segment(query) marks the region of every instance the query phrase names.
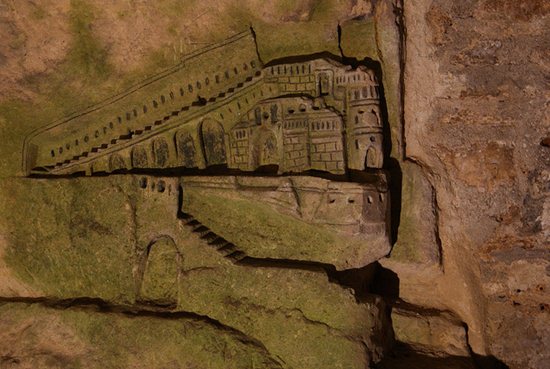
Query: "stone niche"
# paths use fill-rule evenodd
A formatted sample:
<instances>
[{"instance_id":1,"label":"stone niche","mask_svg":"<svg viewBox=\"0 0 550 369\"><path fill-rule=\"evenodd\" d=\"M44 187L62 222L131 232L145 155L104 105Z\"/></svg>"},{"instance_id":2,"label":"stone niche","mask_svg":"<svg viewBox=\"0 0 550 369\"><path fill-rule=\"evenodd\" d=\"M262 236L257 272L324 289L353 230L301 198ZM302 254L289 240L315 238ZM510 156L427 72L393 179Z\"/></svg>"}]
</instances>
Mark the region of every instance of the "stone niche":
<instances>
[{"instance_id":1,"label":"stone niche","mask_svg":"<svg viewBox=\"0 0 550 369\"><path fill-rule=\"evenodd\" d=\"M389 179L384 167L385 126L381 85L375 72L362 63L350 65L331 55L298 56L263 64L259 57L253 33L248 30L185 57L179 64L103 102L31 133L25 140L23 169L30 178L24 185L32 189L35 216L46 212L46 206L53 206L58 217L49 229L38 227L18 236L18 242L45 240L40 246L27 246L12 256L13 264L25 269L25 281L41 281L38 293L66 300L83 296L101 301L105 308L113 312L113 332L95 331L96 338L136 335L134 344L138 350L166 318L166 331L159 337L192 362L204 360L204 351L213 353L207 368L367 368L381 359L393 339L386 307L381 299L351 286L342 275L362 276L367 284L375 263L391 250ZM80 327L90 335L90 326L106 320L97 310L70 310L68 320L89 322ZM51 265L40 265L37 255L48 255ZM64 312L53 311L52 320Z\"/></svg>"}]
</instances>

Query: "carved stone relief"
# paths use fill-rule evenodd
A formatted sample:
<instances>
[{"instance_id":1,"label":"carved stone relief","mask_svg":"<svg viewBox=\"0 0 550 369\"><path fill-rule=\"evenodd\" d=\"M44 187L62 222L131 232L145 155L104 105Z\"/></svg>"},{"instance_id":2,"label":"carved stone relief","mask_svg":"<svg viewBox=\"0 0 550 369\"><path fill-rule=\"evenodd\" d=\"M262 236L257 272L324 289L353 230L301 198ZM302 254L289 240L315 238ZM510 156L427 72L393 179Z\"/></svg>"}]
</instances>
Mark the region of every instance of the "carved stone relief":
<instances>
[{"instance_id":1,"label":"carved stone relief","mask_svg":"<svg viewBox=\"0 0 550 369\"><path fill-rule=\"evenodd\" d=\"M353 69L332 59L306 59L298 63L282 63L262 66L256 54L250 34L244 33L191 57L181 66L151 82L144 83L142 88L125 94L91 110L32 133L24 143L25 169L28 174L57 175L79 172L93 173L94 162L113 154L130 157L127 165L117 158L109 170L144 168L187 167L221 165L244 171L253 171L263 165L277 165L279 174L312 170L341 174L349 170L380 169L383 165L383 140L379 86L373 71L363 66ZM227 60L227 66L208 70L203 68L210 54L222 52L234 49L239 51L238 55ZM138 144L148 150L152 161L146 161L143 153L133 151ZM61 133L68 126L80 128L68 135Z\"/></svg>"},{"instance_id":2,"label":"carved stone relief","mask_svg":"<svg viewBox=\"0 0 550 369\"><path fill-rule=\"evenodd\" d=\"M328 337L294 314L303 314L309 307L298 302L267 314L249 306L257 296L271 296L285 286L283 282L268 279L275 274L293 281L291 285L325 284L341 271L367 269L390 251L388 178L384 170L383 129L379 85L374 72L363 65L353 68L330 57L295 57L298 61L261 64L251 32L244 32L187 57L181 64L97 106L32 133L24 142L24 169L29 176L113 175L131 213L132 262L129 266L135 286L134 303L165 312L185 311L207 316L261 340L273 352L294 364L294 368L319 368L334 362L322 357L307 358L287 346L306 330L310 336L299 339L304 347L336 344ZM357 357L376 357L385 346L374 342L373 333L386 324L380 301L358 302L351 292L340 287L327 289L344 300L343 310L363 317L359 332L345 319L326 317L353 340L337 341ZM274 334L269 320L288 325L288 332ZM208 63L214 55L225 55L223 65ZM240 312L254 317L249 320L236 317ZM203 292L203 284L217 293ZM293 287L287 293L303 293ZM259 279L251 285L251 275Z\"/></svg>"}]
</instances>

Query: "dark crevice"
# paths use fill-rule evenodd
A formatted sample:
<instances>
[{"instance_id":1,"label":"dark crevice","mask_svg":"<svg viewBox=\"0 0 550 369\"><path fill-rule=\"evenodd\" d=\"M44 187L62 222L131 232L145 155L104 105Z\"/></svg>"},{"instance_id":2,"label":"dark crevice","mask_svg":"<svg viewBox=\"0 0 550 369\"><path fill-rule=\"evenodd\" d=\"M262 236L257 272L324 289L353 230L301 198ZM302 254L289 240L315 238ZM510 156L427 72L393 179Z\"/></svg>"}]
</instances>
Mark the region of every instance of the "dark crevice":
<instances>
[{"instance_id":1,"label":"dark crevice","mask_svg":"<svg viewBox=\"0 0 550 369\"><path fill-rule=\"evenodd\" d=\"M337 29L337 34L338 48L342 59L346 59L345 58L341 43L342 35L342 28L340 24L338 22Z\"/></svg>"},{"instance_id":2,"label":"dark crevice","mask_svg":"<svg viewBox=\"0 0 550 369\"><path fill-rule=\"evenodd\" d=\"M438 204L436 191L435 187L431 184L432 196L432 203L434 215L434 224L435 222L434 230L434 234L437 247L438 251L438 263L442 269L444 268L443 259L443 252L442 241L440 237L440 233L439 226L440 222L439 215L439 208Z\"/></svg>"},{"instance_id":3,"label":"dark crevice","mask_svg":"<svg viewBox=\"0 0 550 369\"><path fill-rule=\"evenodd\" d=\"M406 50L406 35L407 37L402 0L398 0L394 8L394 13L396 17L396 24L398 28L399 42L399 62L400 66L399 73L399 86L398 86L400 97L400 136L399 140L400 146L400 159L405 161L406 157L405 121L405 108L404 104L405 92L405 72Z\"/></svg>"},{"instance_id":4,"label":"dark crevice","mask_svg":"<svg viewBox=\"0 0 550 369\"><path fill-rule=\"evenodd\" d=\"M474 355L474 357L450 355L435 355L419 351L415 348L403 342L398 342L395 346L390 355L388 355L380 362L373 367L376 369L408 369L412 368L449 369L470 368L474 367L478 369L509 369L506 365L493 356L486 356Z\"/></svg>"},{"instance_id":5,"label":"dark crevice","mask_svg":"<svg viewBox=\"0 0 550 369\"><path fill-rule=\"evenodd\" d=\"M326 179L337 182L352 182L368 184L378 184L382 189L387 186L387 182L383 175L384 171L373 169L365 171L354 170L350 170L345 174L336 174L315 170L310 170L302 172L291 172L278 174L278 165L268 165L260 167L255 171L244 171L237 169L231 169L224 165L214 165L203 169L182 167L164 168L145 168L119 169L110 173L106 172L96 172L91 176L82 171L63 175L52 175L32 174L27 178L48 179L52 179L50 180L84 177L90 178L123 175L145 175L153 177L174 177L197 176L229 176L252 177L291 177L308 176Z\"/></svg>"},{"instance_id":6,"label":"dark crevice","mask_svg":"<svg viewBox=\"0 0 550 369\"><path fill-rule=\"evenodd\" d=\"M262 65L264 64L259 51L259 46L257 40L257 36L252 24L249 27L251 33L254 41L255 47L256 52L258 59Z\"/></svg>"}]
</instances>

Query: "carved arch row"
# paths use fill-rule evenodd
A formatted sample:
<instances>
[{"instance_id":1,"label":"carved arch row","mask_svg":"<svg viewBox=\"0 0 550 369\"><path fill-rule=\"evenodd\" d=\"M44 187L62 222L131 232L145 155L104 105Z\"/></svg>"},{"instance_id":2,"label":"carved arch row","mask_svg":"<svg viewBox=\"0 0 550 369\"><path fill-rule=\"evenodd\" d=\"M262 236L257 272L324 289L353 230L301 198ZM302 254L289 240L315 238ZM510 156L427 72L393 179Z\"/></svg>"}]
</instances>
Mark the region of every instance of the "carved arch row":
<instances>
[{"instance_id":1,"label":"carved arch row","mask_svg":"<svg viewBox=\"0 0 550 369\"><path fill-rule=\"evenodd\" d=\"M198 125L198 143L189 130L181 129L174 133L172 140L167 137L157 137L145 143L139 144L131 148L128 159L119 153L112 153L109 158L109 171L114 172L136 168L140 169L177 167L194 168L205 166L227 164L225 131L220 123L212 119L206 119Z\"/></svg>"}]
</instances>

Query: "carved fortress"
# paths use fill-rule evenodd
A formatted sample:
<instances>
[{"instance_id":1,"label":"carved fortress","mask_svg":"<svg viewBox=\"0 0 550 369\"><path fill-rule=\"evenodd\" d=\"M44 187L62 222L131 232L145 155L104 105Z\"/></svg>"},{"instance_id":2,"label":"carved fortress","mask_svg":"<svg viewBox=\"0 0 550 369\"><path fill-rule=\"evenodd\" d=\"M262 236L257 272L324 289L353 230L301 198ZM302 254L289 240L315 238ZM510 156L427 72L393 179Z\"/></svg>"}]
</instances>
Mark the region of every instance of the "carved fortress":
<instances>
[{"instance_id":1,"label":"carved fortress","mask_svg":"<svg viewBox=\"0 0 550 369\"><path fill-rule=\"evenodd\" d=\"M25 141L23 157L25 174L56 175L110 173L130 169L197 168L201 169L215 165L225 165L229 168L250 171L269 165L278 166L278 174L316 170L342 175L347 169L360 170L383 167L383 141L379 87L373 71L363 67L353 69L330 59L321 58L297 63L285 63L263 66L257 54L252 33L245 32L190 55L173 68L150 78L122 93L63 120L33 132Z\"/></svg>"}]
</instances>

